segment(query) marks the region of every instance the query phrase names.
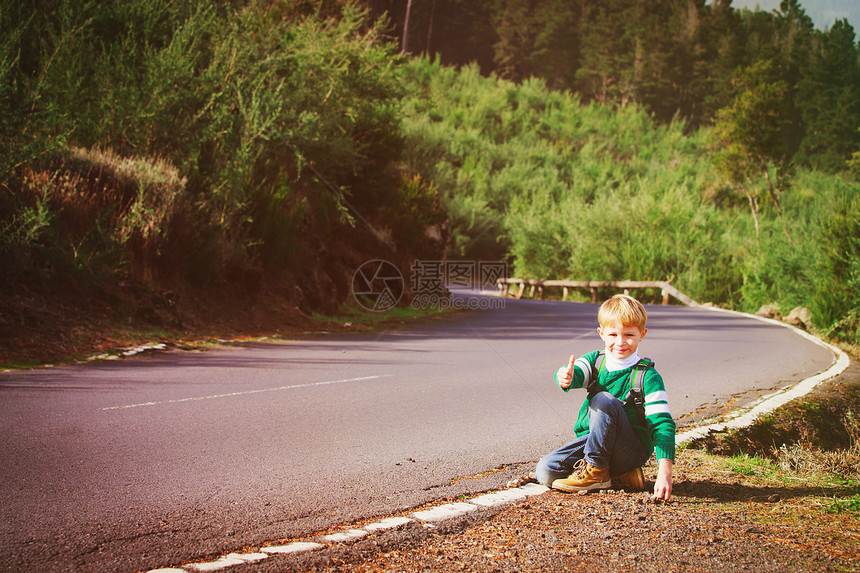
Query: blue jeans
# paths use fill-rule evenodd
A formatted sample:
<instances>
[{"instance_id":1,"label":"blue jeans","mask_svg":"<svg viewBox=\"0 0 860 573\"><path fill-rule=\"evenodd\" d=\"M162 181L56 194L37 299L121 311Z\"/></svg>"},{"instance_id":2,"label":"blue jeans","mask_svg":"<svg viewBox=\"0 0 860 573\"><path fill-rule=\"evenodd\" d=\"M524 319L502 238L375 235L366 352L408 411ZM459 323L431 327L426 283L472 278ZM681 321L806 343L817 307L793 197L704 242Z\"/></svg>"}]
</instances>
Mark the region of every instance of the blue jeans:
<instances>
[{"instance_id":1,"label":"blue jeans","mask_svg":"<svg viewBox=\"0 0 860 573\"><path fill-rule=\"evenodd\" d=\"M550 486L554 480L568 477L573 471L574 466L581 458L593 466L602 468L609 467L611 476L620 475L645 464L652 454L642 443L633 430L620 400L608 392L601 392L592 397L589 403L589 433L578 438L545 456L538 462L535 472L536 479L542 484Z\"/></svg>"}]
</instances>

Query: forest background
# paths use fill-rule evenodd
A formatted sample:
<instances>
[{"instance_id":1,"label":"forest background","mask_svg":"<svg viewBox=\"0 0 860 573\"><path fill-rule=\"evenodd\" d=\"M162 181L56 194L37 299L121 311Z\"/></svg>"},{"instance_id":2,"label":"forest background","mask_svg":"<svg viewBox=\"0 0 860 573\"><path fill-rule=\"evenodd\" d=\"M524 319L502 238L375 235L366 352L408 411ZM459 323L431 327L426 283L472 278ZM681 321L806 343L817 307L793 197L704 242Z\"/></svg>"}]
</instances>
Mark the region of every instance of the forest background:
<instances>
[{"instance_id":1,"label":"forest background","mask_svg":"<svg viewBox=\"0 0 860 573\"><path fill-rule=\"evenodd\" d=\"M517 277L586 280L666 280L695 299L749 312L769 303L785 312L799 305L811 309L811 328L828 338L857 346L860 333L860 46L847 19L817 30L797 0L784 0L776 12L738 10L721 0L410 0L320 1L25 0L0 6L0 106L0 339L4 359L22 357L47 331L57 343L50 351L69 355L132 327L149 336L167 331L199 331L217 323L223 331L278 330L314 313L335 314L350 304L353 273L365 260L389 259L407 276L413 260L507 261Z\"/></svg>"}]
</instances>

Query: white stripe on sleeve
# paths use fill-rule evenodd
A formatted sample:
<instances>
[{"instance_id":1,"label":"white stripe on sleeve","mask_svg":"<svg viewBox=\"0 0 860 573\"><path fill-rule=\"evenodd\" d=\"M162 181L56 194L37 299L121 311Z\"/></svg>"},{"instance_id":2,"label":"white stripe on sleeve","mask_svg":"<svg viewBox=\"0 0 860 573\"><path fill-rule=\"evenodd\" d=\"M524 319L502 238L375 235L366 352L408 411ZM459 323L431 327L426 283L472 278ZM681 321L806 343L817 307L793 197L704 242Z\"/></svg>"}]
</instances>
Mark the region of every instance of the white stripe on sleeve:
<instances>
[{"instance_id":1,"label":"white stripe on sleeve","mask_svg":"<svg viewBox=\"0 0 860 573\"><path fill-rule=\"evenodd\" d=\"M645 411L645 415L649 416L663 413L671 415L668 403L657 403L655 404L646 404L644 409Z\"/></svg>"},{"instance_id":2,"label":"white stripe on sleeve","mask_svg":"<svg viewBox=\"0 0 860 573\"><path fill-rule=\"evenodd\" d=\"M660 402L668 402L668 396L666 391L656 391L658 392L653 392L645 396L645 403Z\"/></svg>"},{"instance_id":3,"label":"white stripe on sleeve","mask_svg":"<svg viewBox=\"0 0 860 573\"><path fill-rule=\"evenodd\" d=\"M592 371L592 367L590 363L582 357L580 357L575 360L574 365L578 367L582 371L584 375L583 386L584 388L588 387L591 379Z\"/></svg>"}]
</instances>

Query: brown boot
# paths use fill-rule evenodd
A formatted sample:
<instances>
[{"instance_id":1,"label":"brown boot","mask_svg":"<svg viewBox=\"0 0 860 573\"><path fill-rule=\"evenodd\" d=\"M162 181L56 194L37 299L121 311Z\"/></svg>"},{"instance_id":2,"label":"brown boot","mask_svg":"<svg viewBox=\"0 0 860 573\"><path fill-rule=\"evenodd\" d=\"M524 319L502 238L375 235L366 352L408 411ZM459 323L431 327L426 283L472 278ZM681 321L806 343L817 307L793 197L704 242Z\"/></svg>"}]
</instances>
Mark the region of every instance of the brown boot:
<instances>
[{"instance_id":1,"label":"brown boot","mask_svg":"<svg viewBox=\"0 0 860 573\"><path fill-rule=\"evenodd\" d=\"M639 492L644 491L646 488L644 473L641 467L638 467L619 476L615 479L622 487Z\"/></svg>"},{"instance_id":2,"label":"brown boot","mask_svg":"<svg viewBox=\"0 0 860 573\"><path fill-rule=\"evenodd\" d=\"M575 492L588 491L598 489L608 489L611 485L611 481L609 473L609 468L598 468L589 464L584 460L579 460L574 468L574 472L569 477L552 481L551 488L567 492Z\"/></svg>"}]
</instances>

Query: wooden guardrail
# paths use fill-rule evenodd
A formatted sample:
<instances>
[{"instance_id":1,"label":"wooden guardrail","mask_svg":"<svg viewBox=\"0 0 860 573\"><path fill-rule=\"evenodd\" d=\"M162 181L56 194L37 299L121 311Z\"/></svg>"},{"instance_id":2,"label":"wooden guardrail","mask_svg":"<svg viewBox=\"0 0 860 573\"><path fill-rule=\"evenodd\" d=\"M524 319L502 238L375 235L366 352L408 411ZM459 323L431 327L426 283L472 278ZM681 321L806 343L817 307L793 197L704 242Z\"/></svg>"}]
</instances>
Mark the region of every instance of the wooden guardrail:
<instances>
[{"instance_id":1,"label":"wooden guardrail","mask_svg":"<svg viewBox=\"0 0 860 573\"><path fill-rule=\"evenodd\" d=\"M669 296L674 297L686 306L700 306L697 302L679 291L666 281L587 281L547 280L508 278L501 278L496 281L502 297L509 296L512 286L519 286L519 291L512 296L519 299L523 296L526 286L530 286L529 297L533 298L537 290L540 299L544 299L544 287L563 287L563 300L567 299L570 288L590 289L593 303L598 302L598 288L612 288L623 289L625 293L629 294L630 289L657 288L661 289L664 304L669 304Z\"/></svg>"}]
</instances>

